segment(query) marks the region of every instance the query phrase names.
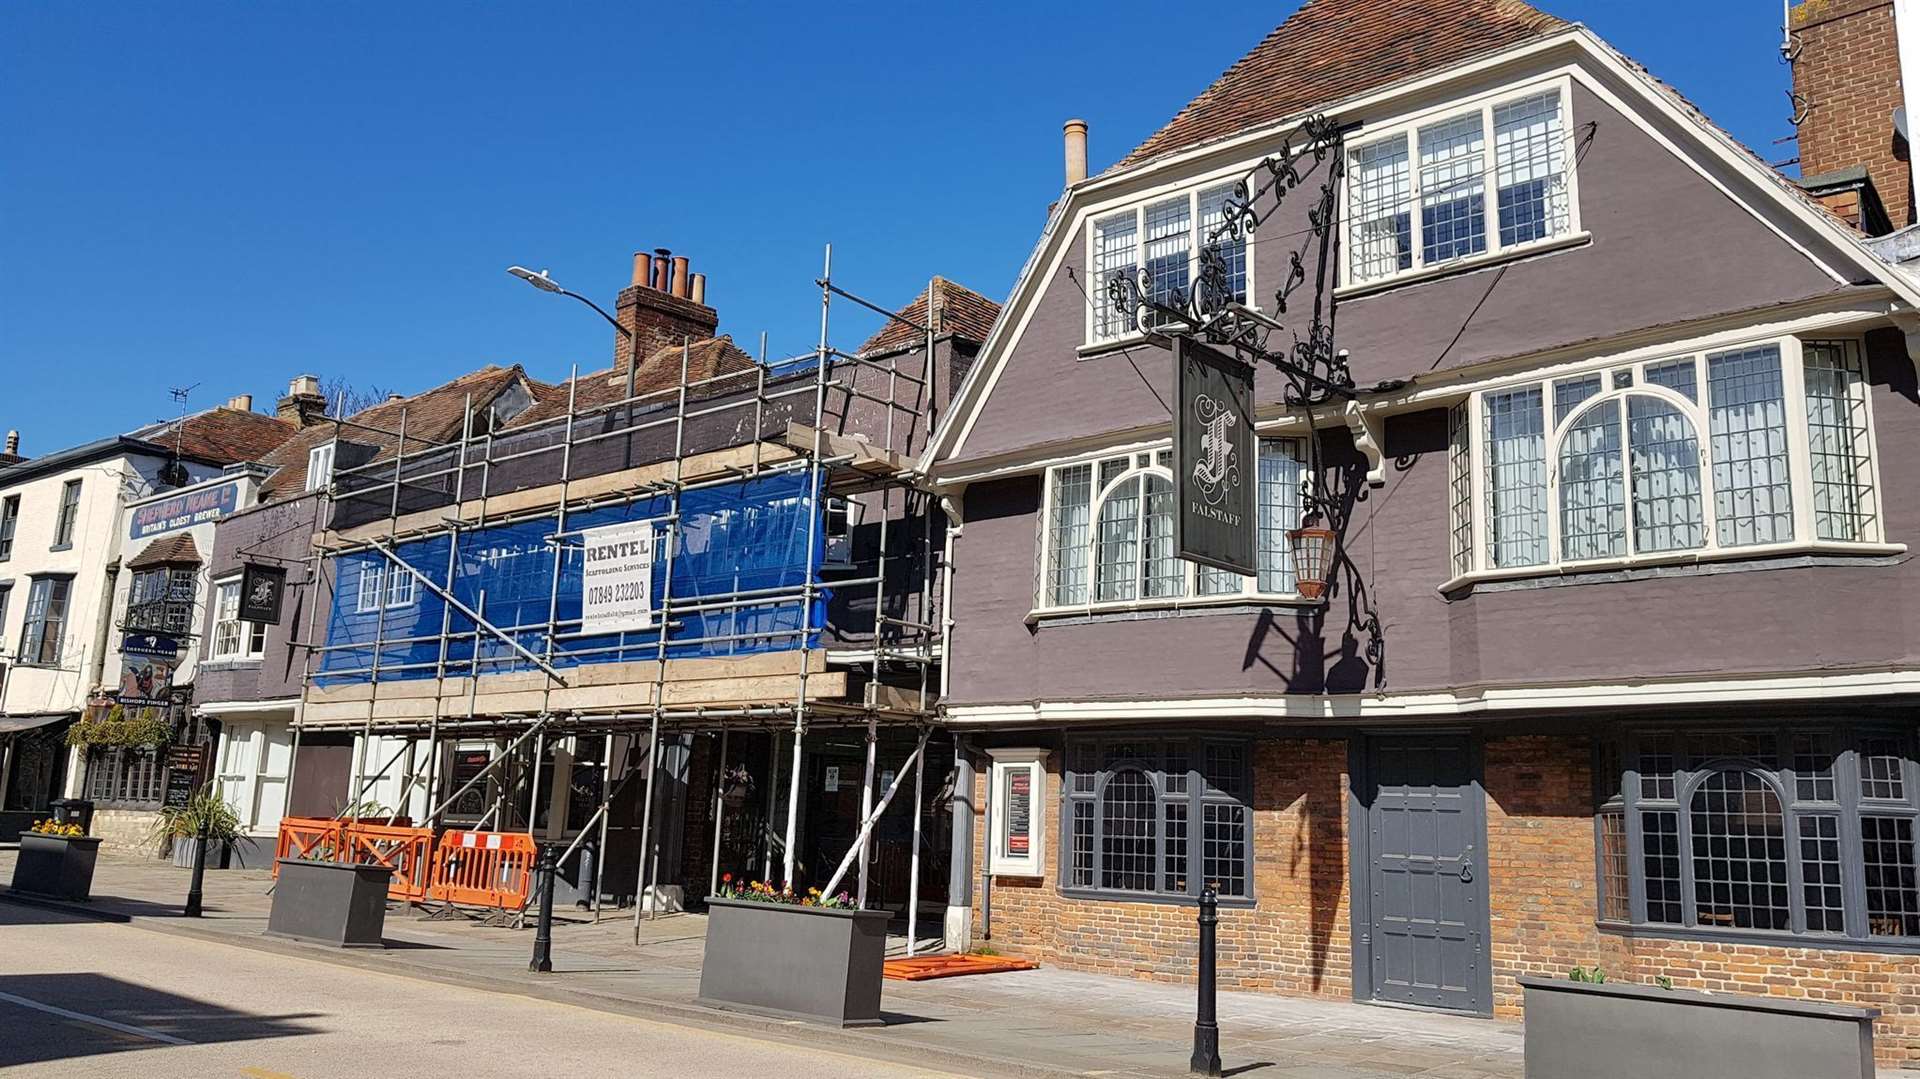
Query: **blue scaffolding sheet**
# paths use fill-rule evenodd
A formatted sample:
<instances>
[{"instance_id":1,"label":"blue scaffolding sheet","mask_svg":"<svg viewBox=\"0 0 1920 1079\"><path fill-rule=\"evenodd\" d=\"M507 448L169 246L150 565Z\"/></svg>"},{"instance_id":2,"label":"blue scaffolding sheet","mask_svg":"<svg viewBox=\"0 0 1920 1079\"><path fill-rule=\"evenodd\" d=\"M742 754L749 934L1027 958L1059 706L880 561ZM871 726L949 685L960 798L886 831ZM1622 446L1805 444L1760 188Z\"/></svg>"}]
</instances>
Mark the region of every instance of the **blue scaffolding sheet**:
<instances>
[{"instance_id":1,"label":"blue scaffolding sheet","mask_svg":"<svg viewBox=\"0 0 1920 1079\"><path fill-rule=\"evenodd\" d=\"M731 656L817 645L831 592L817 586L810 611L801 592L810 564L818 568L825 542L820 527L809 528L815 502L805 472L791 472L683 492L680 502L681 525L668 572L670 495L570 514L562 537L557 514L459 534L450 593L529 651L561 668L583 664L655 659L664 631L668 658ZM435 676L443 663L449 677L538 669L493 632L474 633L476 623L375 550L333 558L334 602L316 682L326 685ZM660 612L670 589L675 608L666 627L582 636L582 556L579 532L607 524L656 520L652 610ZM395 555L425 577L446 589L452 534L395 545ZM556 544L560 553L558 587L554 581ZM706 600L713 609L684 610Z\"/></svg>"}]
</instances>

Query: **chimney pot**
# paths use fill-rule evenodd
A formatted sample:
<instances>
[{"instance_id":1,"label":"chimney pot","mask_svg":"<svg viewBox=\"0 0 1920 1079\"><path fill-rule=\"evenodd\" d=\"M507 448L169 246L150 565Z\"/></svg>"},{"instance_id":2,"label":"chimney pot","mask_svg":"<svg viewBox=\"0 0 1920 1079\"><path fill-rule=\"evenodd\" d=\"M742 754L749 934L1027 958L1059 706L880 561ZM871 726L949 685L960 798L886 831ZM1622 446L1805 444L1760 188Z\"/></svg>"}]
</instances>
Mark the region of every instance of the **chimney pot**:
<instances>
[{"instance_id":1,"label":"chimney pot","mask_svg":"<svg viewBox=\"0 0 1920 1079\"><path fill-rule=\"evenodd\" d=\"M241 394L230 398L226 404L227 408L239 411L248 412L252 411L252 394Z\"/></svg>"},{"instance_id":2,"label":"chimney pot","mask_svg":"<svg viewBox=\"0 0 1920 1079\"><path fill-rule=\"evenodd\" d=\"M310 374L304 374L295 377L291 382L289 388L289 395L296 396L307 394L319 394L321 390L318 377Z\"/></svg>"},{"instance_id":3,"label":"chimney pot","mask_svg":"<svg viewBox=\"0 0 1920 1079\"><path fill-rule=\"evenodd\" d=\"M674 256L672 260L671 289L671 294L680 298L688 298L688 287L689 259L685 256Z\"/></svg>"},{"instance_id":4,"label":"chimney pot","mask_svg":"<svg viewBox=\"0 0 1920 1079\"><path fill-rule=\"evenodd\" d=\"M635 252L633 256L632 272L630 286L647 286L651 280L652 258L644 252Z\"/></svg>"},{"instance_id":5,"label":"chimney pot","mask_svg":"<svg viewBox=\"0 0 1920 1079\"><path fill-rule=\"evenodd\" d=\"M6 432L4 447L4 454L8 456L17 456L20 444L20 435L17 429L11 429Z\"/></svg>"},{"instance_id":6,"label":"chimney pot","mask_svg":"<svg viewBox=\"0 0 1920 1079\"><path fill-rule=\"evenodd\" d=\"M312 426L325 421L327 404L318 377L310 374L304 374L291 379L287 396L280 399L276 404L276 415L282 419L297 423L303 427Z\"/></svg>"},{"instance_id":7,"label":"chimney pot","mask_svg":"<svg viewBox=\"0 0 1920 1079\"><path fill-rule=\"evenodd\" d=\"M706 274L702 273L692 273L690 281L690 297L694 303L705 305Z\"/></svg>"},{"instance_id":8,"label":"chimney pot","mask_svg":"<svg viewBox=\"0 0 1920 1079\"><path fill-rule=\"evenodd\" d=\"M1087 175L1087 142L1088 126L1085 120L1076 118L1068 120L1063 126L1066 185L1071 186L1085 179Z\"/></svg>"},{"instance_id":9,"label":"chimney pot","mask_svg":"<svg viewBox=\"0 0 1920 1079\"><path fill-rule=\"evenodd\" d=\"M670 273L671 253L669 249L663 247L654 249L653 270L650 286L658 291L665 292L669 291L670 285Z\"/></svg>"}]
</instances>

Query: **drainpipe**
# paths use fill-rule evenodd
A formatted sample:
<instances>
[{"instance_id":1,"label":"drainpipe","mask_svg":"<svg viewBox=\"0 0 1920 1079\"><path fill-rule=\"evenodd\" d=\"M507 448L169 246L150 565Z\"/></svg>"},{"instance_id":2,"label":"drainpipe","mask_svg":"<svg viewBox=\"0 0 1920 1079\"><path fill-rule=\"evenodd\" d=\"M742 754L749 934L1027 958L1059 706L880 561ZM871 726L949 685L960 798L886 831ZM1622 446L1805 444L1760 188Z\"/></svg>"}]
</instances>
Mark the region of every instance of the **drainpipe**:
<instances>
[{"instance_id":1,"label":"drainpipe","mask_svg":"<svg viewBox=\"0 0 1920 1079\"><path fill-rule=\"evenodd\" d=\"M962 533L964 525L963 497L965 486L955 486L940 495L939 503L949 522L943 540L941 595L942 649L940 700L944 703L949 697L953 653L952 642L955 626L952 599L952 590L955 540Z\"/></svg>"},{"instance_id":2,"label":"drainpipe","mask_svg":"<svg viewBox=\"0 0 1920 1079\"><path fill-rule=\"evenodd\" d=\"M107 564L104 574L102 608L100 616L96 621L96 633L93 649L90 688L100 688L103 683L107 647L116 597L117 577L121 563L116 559Z\"/></svg>"}]
</instances>

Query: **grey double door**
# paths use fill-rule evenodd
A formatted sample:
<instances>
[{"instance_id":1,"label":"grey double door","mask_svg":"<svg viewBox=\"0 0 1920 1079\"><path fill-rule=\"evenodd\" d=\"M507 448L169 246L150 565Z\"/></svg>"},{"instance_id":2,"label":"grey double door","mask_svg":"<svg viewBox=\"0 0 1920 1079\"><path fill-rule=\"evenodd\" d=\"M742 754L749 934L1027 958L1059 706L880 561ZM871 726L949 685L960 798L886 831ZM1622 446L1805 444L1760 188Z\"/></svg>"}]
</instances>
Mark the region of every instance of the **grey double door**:
<instances>
[{"instance_id":1,"label":"grey double door","mask_svg":"<svg viewBox=\"0 0 1920 1079\"><path fill-rule=\"evenodd\" d=\"M1357 780L1355 889L1363 891L1356 907L1357 958L1364 964L1356 973L1359 993L1373 1000L1478 1013L1491 1011L1484 794L1478 782L1474 745L1465 733L1367 735L1362 742Z\"/></svg>"}]
</instances>

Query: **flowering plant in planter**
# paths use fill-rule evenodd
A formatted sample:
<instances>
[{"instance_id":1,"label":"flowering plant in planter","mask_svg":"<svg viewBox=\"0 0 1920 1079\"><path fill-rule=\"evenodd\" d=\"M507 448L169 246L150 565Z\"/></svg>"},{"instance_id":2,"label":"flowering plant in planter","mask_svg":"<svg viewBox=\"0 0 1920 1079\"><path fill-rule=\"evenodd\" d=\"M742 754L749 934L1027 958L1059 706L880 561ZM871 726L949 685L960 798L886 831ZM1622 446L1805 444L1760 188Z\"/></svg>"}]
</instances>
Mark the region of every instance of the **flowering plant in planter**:
<instances>
[{"instance_id":1,"label":"flowering plant in planter","mask_svg":"<svg viewBox=\"0 0 1920 1079\"><path fill-rule=\"evenodd\" d=\"M82 827L75 823L62 823L51 819L34 821L28 831L34 834L68 838L77 838L84 837L86 833Z\"/></svg>"},{"instance_id":2,"label":"flowering plant in planter","mask_svg":"<svg viewBox=\"0 0 1920 1079\"><path fill-rule=\"evenodd\" d=\"M768 882L755 880L736 883L731 872L722 875L718 896L726 899L784 905L846 910L860 909L850 893L843 891L835 895L823 895L819 888L809 888L805 894L795 893L790 886L778 888Z\"/></svg>"}]
</instances>

